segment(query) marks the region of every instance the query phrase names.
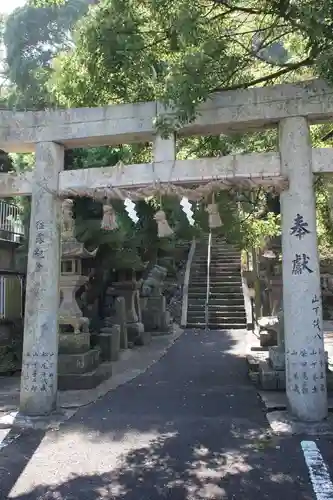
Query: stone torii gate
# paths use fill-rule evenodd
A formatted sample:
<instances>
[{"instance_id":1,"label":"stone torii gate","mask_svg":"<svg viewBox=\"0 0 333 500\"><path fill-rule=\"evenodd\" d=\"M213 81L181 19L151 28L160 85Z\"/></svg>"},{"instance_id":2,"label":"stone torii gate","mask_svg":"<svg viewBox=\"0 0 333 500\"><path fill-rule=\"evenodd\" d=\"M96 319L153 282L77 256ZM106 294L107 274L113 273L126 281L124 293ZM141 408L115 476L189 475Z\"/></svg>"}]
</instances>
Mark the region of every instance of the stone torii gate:
<instances>
[{"instance_id":1,"label":"stone torii gate","mask_svg":"<svg viewBox=\"0 0 333 500\"><path fill-rule=\"evenodd\" d=\"M179 135L204 135L257 130L269 127L279 127L279 152L242 155L192 160L175 160L175 139L164 140L156 136L153 123L157 112L163 110L153 102L92 108L20 113L2 111L0 115L0 149L11 152L36 152L35 171L22 174L0 173L0 196L31 195L32 199L27 281L20 411L28 415L50 414L56 408L57 392L58 314L60 261L60 197L70 193L94 192L108 188L129 193L143 187L200 185L215 181L228 188L234 184L249 188L259 186L275 186L281 190L283 264L283 296L285 327L287 394L292 413L302 420L319 421L327 416L327 401L318 250L317 245L313 173L333 172L333 149L312 149L310 143L309 124L333 120L333 90L320 80L301 83L218 93L202 105L198 119L180 129ZM120 170L114 167L64 171L64 148L72 148L149 141L154 143L153 163L126 166Z\"/></svg>"}]
</instances>

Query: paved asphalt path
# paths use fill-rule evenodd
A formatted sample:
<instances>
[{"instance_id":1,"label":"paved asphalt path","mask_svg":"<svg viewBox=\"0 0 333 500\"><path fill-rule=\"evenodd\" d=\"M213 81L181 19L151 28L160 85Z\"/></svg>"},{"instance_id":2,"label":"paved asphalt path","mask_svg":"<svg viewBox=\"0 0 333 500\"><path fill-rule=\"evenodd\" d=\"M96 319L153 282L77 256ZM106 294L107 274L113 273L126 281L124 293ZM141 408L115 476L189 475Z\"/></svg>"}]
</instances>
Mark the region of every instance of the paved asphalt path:
<instances>
[{"instance_id":1,"label":"paved asphalt path","mask_svg":"<svg viewBox=\"0 0 333 500\"><path fill-rule=\"evenodd\" d=\"M316 500L300 445L301 437L279 438L269 436L264 411L253 387L247 379L245 362L241 355L246 332L198 332L188 331L174 344L163 358L135 380L111 392L96 403L82 409L55 432L26 431L19 435L9 436L9 444L0 450L0 498L26 500L163 500L231 499L248 500ZM325 461L333 463L332 444L328 439L317 442Z\"/></svg>"}]
</instances>

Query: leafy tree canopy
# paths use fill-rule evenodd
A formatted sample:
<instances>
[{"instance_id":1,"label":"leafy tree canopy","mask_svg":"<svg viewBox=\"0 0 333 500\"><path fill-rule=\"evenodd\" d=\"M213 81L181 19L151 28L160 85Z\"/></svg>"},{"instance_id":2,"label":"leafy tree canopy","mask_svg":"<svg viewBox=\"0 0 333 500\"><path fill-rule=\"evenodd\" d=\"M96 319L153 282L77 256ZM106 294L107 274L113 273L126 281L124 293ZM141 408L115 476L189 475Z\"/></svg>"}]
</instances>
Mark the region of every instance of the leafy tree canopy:
<instances>
[{"instance_id":1,"label":"leafy tree canopy","mask_svg":"<svg viewBox=\"0 0 333 500\"><path fill-rule=\"evenodd\" d=\"M331 67L333 2L321 0L263 0L259 3L255 0L141 0L102 0L98 2L79 0L56 1L50 0L34 0L42 8L34 9L31 5L14 11L5 24L4 38L7 49L8 76L11 83L16 85L16 101L25 107L62 106L95 106L113 103L158 100L175 111L175 118L170 121L164 115L157 116L156 126L166 132L194 119L199 105L214 91L243 88L322 76L333 82L333 72ZM274 235L280 225L275 201L260 192L256 203L240 210L238 202L232 193L223 193L217 197L225 228L234 237L241 237L244 245L257 244L265 232ZM276 131L268 132L229 137L197 137L178 140L178 158L224 155L239 152L276 150ZM72 153L71 168L114 164L115 156L126 162L138 158L150 158L148 145L113 150L100 148ZM156 236L154 221L147 223L148 215L154 208L154 204L144 203L137 210L143 215L140 224ZM177 233L177 210L172 201L162 200L166 212ZM326 222L328 215L325 183L321 183L318 206ZM206 227L207 216L202 207L195 207L195 218L199 226ZM316 139L329 129L316 127L313 132ZM141 242L144 254L150 248Z\"/></svg>"},{"instance_id":2,"label":"leafy tree canopy","mask_svg":"<svg viewBox=\"0 0 333 500\"><path fill-rule=\"evenodd\" d=\"M88 14L79 21L74 35L75 47L56 58L54 65L55 71L49 87L56 99L64 106L99 105L116 102L130 102L146 100L158 100L176 110L175 123L167 123L161 116L156 123L166 129L171 126L176 128L186 122L195 118L198 104L206 100L212 91L248 87L254 85L311 77L322 67L322 56L329 44L321 42L325 25L316 13L310 21L306 7L310 2L276 2L272 0L264 0L258 8L258 1L220 0L202 0L198 2L187 0L145 0L138 2L131 0L102 0L89 10ZM312 3L318 10L318 3Z\"/></svg>"}]
</instances>

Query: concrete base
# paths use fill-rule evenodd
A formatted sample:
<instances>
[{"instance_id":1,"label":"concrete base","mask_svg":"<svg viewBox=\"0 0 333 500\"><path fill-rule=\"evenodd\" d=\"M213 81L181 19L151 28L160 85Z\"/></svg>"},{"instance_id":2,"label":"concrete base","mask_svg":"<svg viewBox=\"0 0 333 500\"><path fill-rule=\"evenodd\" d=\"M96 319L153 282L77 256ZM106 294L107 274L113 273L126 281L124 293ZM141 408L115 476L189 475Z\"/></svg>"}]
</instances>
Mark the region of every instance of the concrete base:
<instances>
[{"instance_id":1,"label":"concrete base","mask_svg":"<svg viewBox=\"0 0 333 500\"><path fill-rule=\"evenodd\" d=\"M119 359L120 349L120 336L121 334L119 325L113 325L112 328L103 328L100 333L91 336L94 343L98 345L100 349L101 355L101 359L103 362L108 361L116 361Z\"/></svg>"},{"instance_id":2,"label":"concrete base","mask_svg":"<svg viewBox=\"0 0 333 500\"><path fill-rule=\"evenodd\" d=\"M87 352L90 348L90 333L89 332L85 333L59 333L59 354L69 354L82 353Z\"/></svg>"},{"instance_id":3,"label":"concrete base","mask_svg":"<svg viewBox=\"0 0 333 500\"><path fill-rule=\"evenodd\" d=\"M97 368L89 372L83 373L72 373L61 375L60 373L58 376L58 390L83 390L92 389L98 386L102 382L112 376L112 362L100 364Z\"/></svg>"},{"instance_id":4,"label":"concrete base","mask_svg":"<svg viewBox=\"0 0 333 500\"><path fill-rule=\"evenodd\" d=\"M152 336L150 332L143 331L140 336L136 338L135 345L141 346L151 344Z\"/></svg>"},{"instance_id":5,"label":"concrete base","mask_svg":"<svg viewBox=\"0 0 333 500\"><path fill-rule=\"evenodd\" d=\"M288 403L286 393L281 391L270 391L258 390L258 394L267 411L270 412L278 410L286 410L288 407ZM328 396L328 405L329 411L333 411L333 393L329 391Z\"/></svg>"},{"instance_id":6,"label":"concrete base","mask_svg":"<svg viewBox=\"0 0 333 500\"><path fill-rule=\"evenodd\" d=\"M333 416L329 414L328 418L323 421L318 423L306 422L301 422L295 419L291 414L286 411L274 411L267 414L267 419L274 434L281 435L287 435L287 436L300 434L304 434L316 436L324 435L329 436L333 436Z\"/></svg>"},{"instance_id":7,"label":"concrete base","mask_svg":"<svg viewBox=\"0 0 333 500\"><path fill-rule=\"evenodd\" d=\"M143 324L139 322L134 322L136 323L127 323L127 331L128 343L134 343L138 345L137 342L140 342L140 338L144 332L144 326Z\"/></svg>"},{"instance_id":8,"label":"concrete base","mask_svg":"<svg viewBox=\"0 0 333 500\"><path fill-rule=\"evenodd\" d=\"M88 350L86 353L70 354L60 354L58 358L58 370L59 376L67 374L71 375L76 374L82 374L94 370L98 366L100 359L100 349L98 348Z\"/></svg>"},{"instance_id":9,"label":"concrete base","mask_svg":"<svg viewBox=\"0 0 333 500\"><path fill-rule=\"evenodd\" d=\"M6 427L10 426L12 429L19 428L17 429L53 430L59 430L60 425L65 421L69 419L76 413L75 409L59 409L51 414L46 416L34 417L30 417L23 415L16 411L10 413L0 418L0 428Z\"/></svg>"}]
</instances>

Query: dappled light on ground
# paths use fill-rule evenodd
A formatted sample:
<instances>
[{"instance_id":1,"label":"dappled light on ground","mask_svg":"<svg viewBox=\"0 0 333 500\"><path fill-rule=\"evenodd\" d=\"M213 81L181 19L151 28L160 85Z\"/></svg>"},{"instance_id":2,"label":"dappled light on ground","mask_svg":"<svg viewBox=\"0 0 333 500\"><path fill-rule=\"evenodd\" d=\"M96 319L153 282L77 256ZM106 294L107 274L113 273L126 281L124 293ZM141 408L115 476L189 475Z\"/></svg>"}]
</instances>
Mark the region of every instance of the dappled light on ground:
<instances>
[{"instance_id":1,"label":"dappled light on ground","mask_svg":"<svg viewBox=\"0 0 333 500\"><path fill-rule=\"evenodd\" d=\"M247 379L244 360L238 355L237 344L243 342L244 332L202 332L200 336L188 332L171 348L165 357L136 379L112 392L92 405L82 409L57 431L49 431L26 450L21 467L8 466L9 457L20 449L19 439L6 448L7 457L0 454L0 466L11 470L1 485L6 498L20 500L163 500L206 500L243 499L250 500L290 498L294 500L312 500L308 484L291 473L293 460L300 460L293 444L290 451L288 442L274 438L270 435L265 417L255 391ZM289 497L284 493L286 486Z\"/></svg>"}]
</instances>

